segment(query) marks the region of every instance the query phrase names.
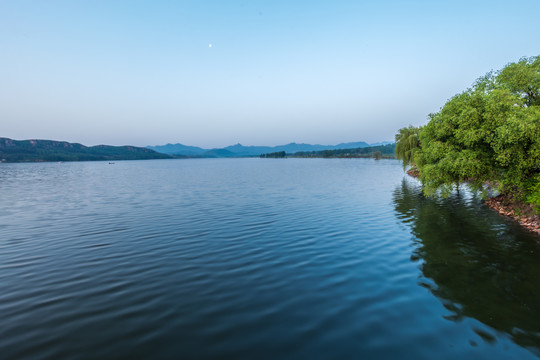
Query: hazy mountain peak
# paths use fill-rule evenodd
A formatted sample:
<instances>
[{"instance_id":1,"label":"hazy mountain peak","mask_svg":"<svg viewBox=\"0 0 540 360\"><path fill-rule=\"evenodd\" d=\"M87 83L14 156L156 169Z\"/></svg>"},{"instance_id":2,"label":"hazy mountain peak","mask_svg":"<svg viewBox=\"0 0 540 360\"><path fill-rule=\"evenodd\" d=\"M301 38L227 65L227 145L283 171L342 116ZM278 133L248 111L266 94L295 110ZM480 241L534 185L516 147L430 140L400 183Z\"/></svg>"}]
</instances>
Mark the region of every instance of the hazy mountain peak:
<instances>
[{"instance_id":1,"label":"hazy mountain peak","mask_svg":"<svg viewBox=\"0 0 540 360\"><path fill-rule=\"evenodd\" d=\"M362 141L358 142L341 143L336 145L329 145L311 144L291 142L285 145L271 146L245 146L239 143L219 149L205 149L194 146L187 146L179 143L175 144L171 144L151 146L146 147L159 152L172 155L195 156L208 156L208 155L220 157L241 156L259 156L260 154L283 151L287 153L292 153L300 151L315 151L358 148L368 147L374 145ZM376 145L390 143L388 142L383 142Z\"/></svg>"}]
</instances>

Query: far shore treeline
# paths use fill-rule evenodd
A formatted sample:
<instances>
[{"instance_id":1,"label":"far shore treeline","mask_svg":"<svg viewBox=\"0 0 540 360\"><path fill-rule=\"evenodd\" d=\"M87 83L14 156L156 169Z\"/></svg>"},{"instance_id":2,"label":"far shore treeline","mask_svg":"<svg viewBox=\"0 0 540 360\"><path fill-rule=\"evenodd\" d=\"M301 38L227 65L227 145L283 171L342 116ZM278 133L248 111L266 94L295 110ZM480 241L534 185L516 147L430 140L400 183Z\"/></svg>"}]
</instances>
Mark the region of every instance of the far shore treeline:
<instances>
[{"instance_id":1,"label":"far shore treeline","mask_svg":"<svg viewBox=\"0 0 540 360\"><path fill-rule=\"evenodd\" d=\"M470 184L473 189L480 191L485 195L490 190L495 190L515 202L532 205L536 212L540 213L540 56L519 59L517 62L506 65L502 70L490 72L476 81L472 87L456 95L446 102L439 112L429 115L429 121L425 126L401 128L395 138L397 159L402 160L405 168L409 166L422 182L427 195L441 194L448 195L463 183Z\"/></svg>"},{"instance_id":2,"label":"far shore treeline","mask_svg":"<svg viewBox=\"0 0 540 360\"><path fill-rule=\"evenodd\" d=\"M395 143L383 145L358 148L315 151L302 151L288 154L284 151L262 154L259 156L262 158L283 158L287 157L306 158L373 158L377 159L388 158L395 158Z\"/></svg>"}]
</instances>

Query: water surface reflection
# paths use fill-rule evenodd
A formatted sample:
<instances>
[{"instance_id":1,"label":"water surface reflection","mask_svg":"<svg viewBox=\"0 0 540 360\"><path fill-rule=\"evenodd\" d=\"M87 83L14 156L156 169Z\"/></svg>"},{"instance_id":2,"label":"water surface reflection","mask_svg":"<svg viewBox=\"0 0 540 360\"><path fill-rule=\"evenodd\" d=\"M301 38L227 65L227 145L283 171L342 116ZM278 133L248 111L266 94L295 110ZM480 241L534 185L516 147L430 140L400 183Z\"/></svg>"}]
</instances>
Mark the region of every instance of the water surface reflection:
<instances>
[{"instance_id":1,"label":"water surface reflection","mask_svg":"<svg viewBox=\"0 0 540 360\"><path fill-rule=\"evenodd\" d=\"M539 288L540 270L540 243L537 236L522 229L510 221L501 223L500 216L483 205L480 199L469 193L454 194L446 199L432 199L424 197L417 182L405 179L395 190L393 199L396 212L403 222L409 225L415 238L411 260L420 262L422 276L419 284L430 290L452 314L444 317L457 323L468 317L475 319L488 326L487 330L476 327L475 332L488 342L496 342L499 336L508 336L516 343L527 348L540 356L540 292Z\"/></svg>"}]
</instances>

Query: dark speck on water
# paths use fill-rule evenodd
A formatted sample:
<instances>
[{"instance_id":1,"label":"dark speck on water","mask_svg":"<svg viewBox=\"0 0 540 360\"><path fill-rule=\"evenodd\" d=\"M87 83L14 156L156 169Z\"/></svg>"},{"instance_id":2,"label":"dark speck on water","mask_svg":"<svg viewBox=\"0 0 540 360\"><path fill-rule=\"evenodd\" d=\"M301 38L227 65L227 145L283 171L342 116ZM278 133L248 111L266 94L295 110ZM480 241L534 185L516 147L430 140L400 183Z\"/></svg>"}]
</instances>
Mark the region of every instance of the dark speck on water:
<instances>
[{"instance_id":1,"label":"dark speck on water","mask_svg":"<svg viewBox=\"0 0 540 360\"><path fill-rule=\"evenodd\" d=\"M258 159L201 159L116 162L113 172L106 162L3 164L0 171L0 359L176 358L279 359L530 359L540 356L540 238L485 207L480 199L466 192L444 199L425 199L417 181L406 176L396 160L346 159L290 159L286 160Z\"/></svg>"}]
</instances>

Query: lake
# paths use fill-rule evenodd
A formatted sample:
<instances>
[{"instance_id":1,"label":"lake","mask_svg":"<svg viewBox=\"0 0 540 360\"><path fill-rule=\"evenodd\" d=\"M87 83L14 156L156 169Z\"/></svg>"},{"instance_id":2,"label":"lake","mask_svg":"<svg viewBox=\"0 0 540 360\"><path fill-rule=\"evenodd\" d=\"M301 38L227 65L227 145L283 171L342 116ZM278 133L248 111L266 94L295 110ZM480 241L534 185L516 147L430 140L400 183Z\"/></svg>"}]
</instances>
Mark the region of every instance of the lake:
<instances>
[{"instance_id":1,"label":"lake","mask_svg":"<svg viewBox=\"0 0 540 360\"><path fill-rule=\"evenodd\" d=\"M172 358L295 359L431 359L435 358L530 359L540 357L540 238L482 205L481 200L465 190L446 199L425 199L416 180L406 176L396 160L348 159L255 159L203 159L60 163L0 164L0 356L4 359Z\"/></svg>"}]
</instances>

